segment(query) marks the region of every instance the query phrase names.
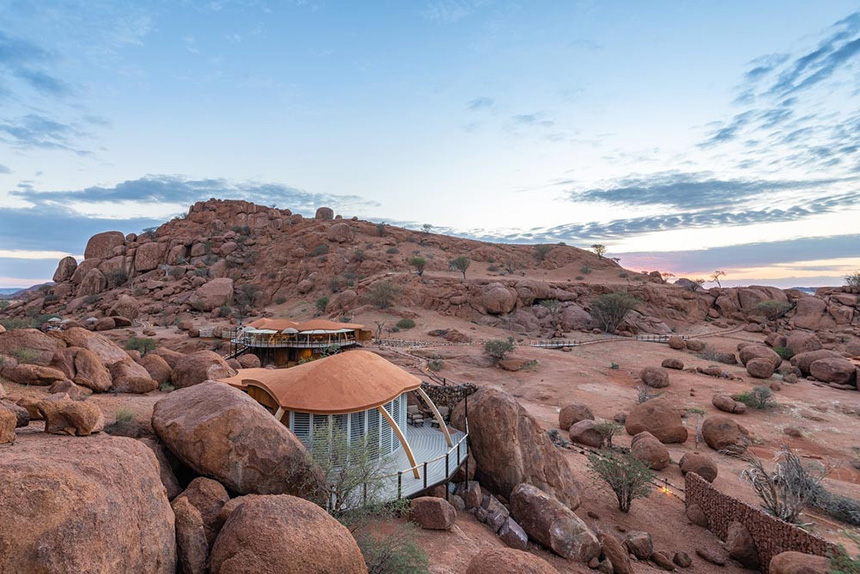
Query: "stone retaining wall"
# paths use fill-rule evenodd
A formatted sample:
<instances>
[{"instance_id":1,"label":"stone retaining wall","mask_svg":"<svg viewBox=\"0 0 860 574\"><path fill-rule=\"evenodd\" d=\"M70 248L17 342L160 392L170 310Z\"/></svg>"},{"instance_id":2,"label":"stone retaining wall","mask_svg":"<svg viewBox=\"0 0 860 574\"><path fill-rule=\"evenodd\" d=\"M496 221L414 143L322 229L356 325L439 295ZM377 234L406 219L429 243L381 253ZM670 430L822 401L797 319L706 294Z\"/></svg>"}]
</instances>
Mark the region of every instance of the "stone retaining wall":
<instances>
[{"instance_id":1,"label":"stone retaining wall","mask_svg":"<svg viewBox=\"0 0 860 574\"><path fill-rule=\"evenodd\" d=\"M793 551L822 556L827 556L829 551L837 552L837 547L821 538L772 516L757 508L716 490L712 485L693 472L686 474L685 485L685 503L688 508L692 504L698 505L708 519L710 530L721 539L725 540L730 522L737 521L746 527L755 542L759 555L762 573L767 571L770 560L779 553L786 551Z\"/></svg>"},{"instance_id":2,"label":"stone retaining wall","mask_svg":"<svg viewBox=\"0 0 860 574\"><path fill-rule=\"evenodd\" d=\"M422 388L437 407L444 406L449 408L449 413L453 411L454 407L467 396L472 394L477 391L477 386L470 383L466 383L454 385L441 385L422 382Z\"/></svg>"}]
</instances>

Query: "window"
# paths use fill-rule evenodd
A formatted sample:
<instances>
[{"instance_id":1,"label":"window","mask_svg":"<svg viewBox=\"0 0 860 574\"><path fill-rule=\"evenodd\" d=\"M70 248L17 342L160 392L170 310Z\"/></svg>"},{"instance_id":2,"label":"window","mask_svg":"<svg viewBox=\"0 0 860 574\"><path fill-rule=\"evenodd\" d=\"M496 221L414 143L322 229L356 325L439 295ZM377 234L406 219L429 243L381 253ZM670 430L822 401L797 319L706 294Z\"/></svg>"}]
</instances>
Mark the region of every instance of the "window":
<instances>
[{"instance_id":1,"label":"window","mask_svg":"<svg viewBox=\"0 0 860 574\"><path fill-rule=\"evenodd\" d=\"M293 412L291 415L292 422L291 427L295 435L304 443L306 447L310 447L310 417L309 413Z\"/></svg>"}]
</instances>

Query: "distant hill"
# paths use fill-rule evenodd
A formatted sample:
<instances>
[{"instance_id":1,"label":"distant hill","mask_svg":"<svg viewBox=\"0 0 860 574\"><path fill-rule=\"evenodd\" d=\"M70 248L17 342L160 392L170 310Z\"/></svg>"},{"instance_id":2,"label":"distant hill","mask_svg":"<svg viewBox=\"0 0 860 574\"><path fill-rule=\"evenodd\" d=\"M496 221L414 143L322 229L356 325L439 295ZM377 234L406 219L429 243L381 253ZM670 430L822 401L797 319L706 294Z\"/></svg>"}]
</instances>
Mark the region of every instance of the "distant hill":
<instances>
[{"instance_id":1,"label":"distant hill","mask_svg":"<svg viewBox=\"0 0 860 574\"><path fill-rule=\"evenodd\" d=\"M811 287L794 287L791 289L794 289L810 295L814 295L816 291L817 288Z\"/></svg>"},{"instance_id":2,"label":"distant hill","mask_svg":"<svg viewBox=\"0 0 860 574\"><path fill-rule=\"evenodd\" d=\"M0 299L7 299L12 297L12 295L20 291L20 288L0 288Z\"/></svg>"}]
</instances>

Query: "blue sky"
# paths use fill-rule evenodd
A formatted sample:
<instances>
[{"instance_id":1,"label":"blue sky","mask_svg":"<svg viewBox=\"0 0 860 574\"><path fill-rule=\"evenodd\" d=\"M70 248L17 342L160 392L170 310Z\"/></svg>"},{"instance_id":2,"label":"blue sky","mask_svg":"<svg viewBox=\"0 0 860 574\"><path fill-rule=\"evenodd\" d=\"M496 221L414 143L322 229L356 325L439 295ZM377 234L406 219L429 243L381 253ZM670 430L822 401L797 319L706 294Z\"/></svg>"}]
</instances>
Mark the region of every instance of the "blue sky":
<instances>
[{"instance_id":1,"label":"blue sky","mask_svg":"<svg viewBox=\"0 0 860 574\"><path fill-rule=\"evenodd\" d=\"M843 275L860 267L858 168L860 164L860 2L649 2L441 0L402 2L255 1L110 2L104 1L0 1L0 286L24 286L50 278L59 256L80 255L90 234L104 230L138 231L186 210L190 202L211 197L243 198L309 213L323 203L346 215L417 226L427 222L444 231L500 241L562 241L583 247L601 241L625 266L699 276L724 268L731 283L839 284Z\"/></svg>"}]
</instances>

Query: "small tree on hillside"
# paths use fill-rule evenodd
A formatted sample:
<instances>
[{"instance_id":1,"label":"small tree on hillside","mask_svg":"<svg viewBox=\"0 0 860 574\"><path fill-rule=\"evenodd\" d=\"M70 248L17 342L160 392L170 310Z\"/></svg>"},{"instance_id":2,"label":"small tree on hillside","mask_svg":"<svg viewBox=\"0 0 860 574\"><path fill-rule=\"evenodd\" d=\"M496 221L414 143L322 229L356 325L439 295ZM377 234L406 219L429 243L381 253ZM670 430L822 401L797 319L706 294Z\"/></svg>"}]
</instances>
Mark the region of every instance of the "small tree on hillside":
<instances>
[{"instance_id":1,"label":"small tree on hillside","mask_svg":"<svg viewBox=\"0 0 860 574\"><path fill-rule=\"evenodd\" d=\"M409 262L411 266L415 268L418 276L422 276L427 263L427 261L424 257L418 256L413 256Z\"/></svg>"},{"instance_id":2,"label":"small tree on hillside","mask_svg":"<svg viewBox=\"0 0 860 574\"><path fill-rule=\"evenodd\" d=\"M716 270L715 272L711 274L710 278L710 282L715 282L720 289L721 287L720 277L722 277L726 275L726 271Z\"/></svg>"},{"instance_id":3,"label":"small tree on hillside","mask_svg":"<svg viewBox=\"0 0 860 574\"><path fill-rule=\"evenodd\" d=\"M634 499L647 497L650 493L651 488L650 481L654 479L654 474L644 463L629 455L607 451L603 451L599 454L592 454L588 456L590 470L598 477L608 484L617 497L619 510L628 513Z\"/></svg>"},{"instance_id":4,"label":"small tree on hillside","mask_svg":"<svg viewBox=\"0 0 860 574\"><path fill-rule=\"evenodd\" d=\"M367 289L366 294L367 299L376 307L380 309L388 308L394 303L401 292L400 288L389 281L380 281L373 284Z\"/></svg>"},{"instance_id":5,"label":"small tree on hillside","mask_svg":"<svg viewBox=\"0 0 860 574\"><path fill-rule=\"evenodd\" d=\"M539 262L543 262L552 250L554 246L547 244L539 244L534 246L534 253L535 257Z\"/></svg>"},{"instance_id":6,"label":"small tree on hillside","mask_svg":"<svg viewBox=\"0 0 860 574\"><path fill-rule=\"evenodd\" d=\"M855 289L860 288L860 271L858 271L845 277L845 282L847 286Z\"/></svg>"},{"instance_id":7,"label":"small tree on hillside","mask_svg":"<svg viewBox=\"0 0 860 574\"><path fill-rule=\"evenodd\" d=\"M465 281L466 276L466 272L471 264L471 260L465 256L459 256L450 261L451 268L461 272Z\"/></svg>"},{"instance_id":8,"label":"small tree on hillside","mask_svg":"<svg viewBox=\"0 0 860 574\"><path fill-rule=\"evenodd\" d=\"M562 310L561 303L556 299L545 299L540 302L541 307L545 308L548 312L550 317L553 329L558 327L559 318Z\"/></svg>"},{"instance_id":9,"label":"small tree on hillside","mask_svg":"<svg viewBox=\"0 0 860 574\"><path fill-rule=\"evenodd\" d=\"M513 337L509 337L507 340L499 339L492 339L485 342L484 347L484 353L497 362L506 358L514 351L515 345Z\"/></svg>"},{"instance_id":10,"label":"small tree on hillside","mask_svg":"<svg viewBox=\"0 0 860 574\"><path fill-rule=\"evenodd\" d=\"M607 249L606 249L605 245L601 244L594 244L590 246L592 247L591 248L598 257L600 259L602 259L604 254L605 254Z\"/></svg>"},{"instance_id":11,"label":"small tree on hillside","mask_svg":"<svg viewBox=\"0 0 860 574\"><path fill-rule=\"evenodd\" d=\"M637 307L639 300L629 294L622 292L614 292L601 295L597 300L592 303L591 310L592 319L597 327L608 333L615 333L617 329L623 321L629 311L633 310Z\"/></svg>"}]
</instances>

